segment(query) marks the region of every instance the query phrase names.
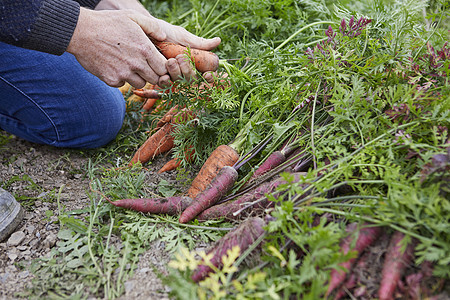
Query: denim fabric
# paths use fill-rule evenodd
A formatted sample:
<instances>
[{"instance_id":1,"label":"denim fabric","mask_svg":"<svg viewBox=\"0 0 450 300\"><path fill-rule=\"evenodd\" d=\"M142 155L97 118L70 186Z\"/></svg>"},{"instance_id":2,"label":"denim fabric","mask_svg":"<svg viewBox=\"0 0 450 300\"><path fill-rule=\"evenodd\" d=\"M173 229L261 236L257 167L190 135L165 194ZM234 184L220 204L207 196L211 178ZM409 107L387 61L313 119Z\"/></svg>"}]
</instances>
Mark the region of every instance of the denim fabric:
<instances>
[{"instance_id":1,"label":"denim fabric","mask_svg":"<svg viewBox=\"0 0 450 300\"><path fill-rule=\"evenodd\" d=\"M71 54L66 53L61 56L57 56L0 43L0 128L19 137L36 143L52 145L57 147L80 148L94 148L102 146L114 139L122 125L125 113L125 101L119 90L108 86L96 77L85 70Z\"/></svg>"}]
</instances>

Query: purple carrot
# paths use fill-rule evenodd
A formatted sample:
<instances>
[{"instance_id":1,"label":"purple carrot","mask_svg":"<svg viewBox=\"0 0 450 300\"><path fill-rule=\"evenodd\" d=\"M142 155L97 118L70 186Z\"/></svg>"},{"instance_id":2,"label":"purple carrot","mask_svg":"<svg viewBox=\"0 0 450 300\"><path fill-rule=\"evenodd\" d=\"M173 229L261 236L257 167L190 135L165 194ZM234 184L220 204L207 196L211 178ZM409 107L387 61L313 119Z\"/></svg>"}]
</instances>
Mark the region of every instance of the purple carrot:
<instances>
[{"instance_id":1,"label":"purple carrot","mask_svg":"<svg viewBox=\"0 0 450 300\"><path fill-rule=\"evenodd\" d=\"M378 294L380 300L387 300L394 299L394 293L401 278L405 269L411 261L413 257L414 247L412 243L408 244L404 252L401 251L402 246L402 242L405 237L403 233L396 231L392 236L389 245L387 253L386 253L382 271L381 281Z\"/></svg>"},{"instance_id":2,"label":"purple carrot","mask_svg":"<svg viewBox=\"0 0 450 300\"><path fill-rule=\"evenodd\" d=\"M282 180L277 179L272 181L265 182L260 185L255 189L248 192L241 196L237 199L232 201L225 202L218 205L215 205L205 210L197 216L198 221L202 221L211 220L221 218L223 217L227 219L238 219L239 217L233 215L233 213L241 209L243 204L246 204L260 199L265 196L266 193L270 193L274 191L278 185L282 183ZM265 198L265 201L260 202L251 208L265 208L269 204L269 200Z\"/></svg>"},{"instance_id":3,"label":"purple carrot","mask_svg":"<svg viewBox=\"0 0 450 300\"><path fill-rule=\"evenodd\" d=\"M380 227L363 227L358 230L358 226L356 223L352 223L347 226L347 230L351 233L358 231L358 235L354 249L349 249L352 243L353 235L349 234L341 243L341 250L345 255L350 251L356 251L358 256L379 237L382 231ZM332 291L341 285L345 281L347 274L346 272L338 269L332 269L330 276L330 281L326 295L327 298L330 295ZM340 266L344 268L349 272L357 258L357 257L351 259L340 264Z\"/></svg>"},{"instance_id":4,"label":"purple carrot","mask_svg":"<svg viewBox=\"0 0 450 300\"><path fill-rule=\"evenodd\" d=\"M113 201L108 200L111 204L117 207L123 208L145 213L161 214L178 215L190 205L193 200L189 197L168 197L166 198L148 198L128 199L124 199Z\"/></svg>"},{"instance_id":5,"label":"purple carrot","mask_svg":"<svg viewBox=\"0 0 450 300\"><path fill-rule=\"evenodd\" d=\"M279 185L288 183L282 177L278 176L277 178L262 183L255 188L249 190L235 200L232 200L215 205L207 209L198 215L197 218L199 221L203 221L217 219L223 217L230 220L234 220L242 218L244 216L236 216L235 213L241 210L255 212L255 209L264 209L272 206L274 203L270 201L266 196L266 194L270 194L274 192ZM294 176L293 183L295 183L299 181L301 177L307 174L303 172L299 172L290 174ZM279 197L278 192L273 197Z\"/></svg>"},{"instance_id":6,"label":"purple carrot","mask_svg":"<svg viewBox=\"0 0 450 300\"><path fill-rule=\"evenodd\" d=\"M196 196L192 202L182 213L179 219L179 223L185 223L190 221L196 217L200 213L213 205L232 188L234 184L238 177L237 171L234 167L228 166L224 166L217 175L206 188L206 189Z\"/></svg>"},{"instance_id":7,"label":"purple carrot","mask_svg":"<svg viewBox=\"0 0 450 300\"><path fill-rule=\"evenodd\" d=\"M249 248L259 237L263 235L265 231L263 228L266 225L263 219L256 217L247 219L238 226L221 238L208 252L208 254L213 253L213 256L210 261L211 264L220 269L223 265L222 261L222 257L226 255L228 250L230 250L235 246L239 246L241 254ZM191 278L194 282L198 282L204 279L209 273L213 272L213 269L205 264L200 264L194 272Z\"/></svg>"}]
</instances>

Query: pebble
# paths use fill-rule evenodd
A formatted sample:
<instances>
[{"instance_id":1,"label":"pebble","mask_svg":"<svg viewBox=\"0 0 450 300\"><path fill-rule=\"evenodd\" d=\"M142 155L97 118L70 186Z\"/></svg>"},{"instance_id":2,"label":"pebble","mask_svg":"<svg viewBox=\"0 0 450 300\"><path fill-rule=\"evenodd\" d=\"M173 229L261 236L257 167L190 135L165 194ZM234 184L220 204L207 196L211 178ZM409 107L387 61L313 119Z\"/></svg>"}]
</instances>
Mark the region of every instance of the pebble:
<instances>
[{"instance_id":1,"label":"pebble","mask_svg":"<svg viewBox=\"0 0 450 300\"><path fill-rule=\"evenodd\" d=\"M28 225L27 225L26 229L29 234L31 235L35 232L36 228L34 225L30 224Z\"/></svg>"},{"instance_id":2,"label":"pebble","mask_svg":"<svg viewBox=\"0 0 450 300\"><path fill-rule=\"evenodd\" d=\"M14 232L10 237L7 242L7 246L18 246L25 238L25 233L22 231L16 231L18 232Z\"/></svg>"},{"instance_id":3,"label":"pebble","mask_svg":"<svg viewBox=\"0 0 450 300\"><path fill-rule=\"evenodd\" d=\"M21 251L23 251L27 249L29 247L22 245L21 246L17 246L17 249Z\"/></svg>"},{"instance_id":4,"label":"pebble","mask_svg":"<svg viewBox=\"0 0 450 300\"><path fill-rule=\"evenodd\" d=\"M19 256L15 253L8 252L7 254L8 258L12 261L16 261L14 260Z\"/></svg>"},{"instance_id":5,"label":"pebble","mask_svg":"<svg viewBox=\"0 0 450 300\"><path fill-rule=\"evenodd\" d=\"M146 267L145 267L141 269L140 268L139 273L146 273L150 271L150 268Z\"/></svg>"},{"instance_id":6,"label":"pebble","mask_svg":"<svg viewBox=\"0 0 450 300\"><path fill-rule=\"evenodd\" d=\"M23 271L18 274L19 278L22 278L23 279L29 276L30 274L30 272L26 270L24 271Z\"/></svg>"},{"instance_id":7,"label":"pebble","mask_svg":"<svg viewBox=\"0 0 450 300\"><path fill-rule=\"evenodd\" d=\"M127 293L127 294L131 292L134 286L134 281L128 281L124 283L125 292Z\"/></svg>"},{"instance_id":8,"label":"pebble","mask_svg":"<svg viewBox=\"0 0 450 300\"><path fill-rule=\"evenodd\" d=\"M49 248L53 247L55 244L57 240L57 236L53 233L49 233L45 239L43 243L44 247Z\"/></svg>"}]
</instances>

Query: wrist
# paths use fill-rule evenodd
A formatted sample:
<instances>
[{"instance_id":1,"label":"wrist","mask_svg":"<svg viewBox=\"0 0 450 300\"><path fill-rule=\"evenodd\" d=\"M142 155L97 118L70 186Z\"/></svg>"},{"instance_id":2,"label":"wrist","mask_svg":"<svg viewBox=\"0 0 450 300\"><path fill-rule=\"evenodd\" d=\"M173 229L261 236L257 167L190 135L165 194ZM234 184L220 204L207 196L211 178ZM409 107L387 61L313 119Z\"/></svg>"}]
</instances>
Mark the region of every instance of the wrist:
<instances>
[{"instance_id":1,"label":"wrist","mask_svg":"<svg viewBox=\"0 0 450 300\"><path fill-rule=\"evenodd\" d=\"M81 7L77 23L72 36L66 50L67 52L75 55L78 51L79 47L83 45L82 39L88 36L91 30L89 30L90 26L89 24L92 19L91 15L93 11L85 8Z\"/></svg>"}]
</instances>

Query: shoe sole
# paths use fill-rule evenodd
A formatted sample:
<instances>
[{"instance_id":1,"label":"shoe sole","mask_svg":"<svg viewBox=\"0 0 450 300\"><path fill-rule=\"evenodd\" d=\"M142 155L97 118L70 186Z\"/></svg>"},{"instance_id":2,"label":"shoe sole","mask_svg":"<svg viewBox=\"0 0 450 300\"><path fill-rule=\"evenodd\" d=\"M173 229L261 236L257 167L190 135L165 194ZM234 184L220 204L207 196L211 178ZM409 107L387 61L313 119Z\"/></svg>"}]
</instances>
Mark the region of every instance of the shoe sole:
<instances>
[{"instance_id":1,"label":"shoe sole","mask_svg":"<svg viewBox=\"0 0 450 300\"><path fill-rule=\"evenodd\" d=\"M20 204L9 194L6 194L7 197L12 197L11 201L12 205L8 206L6 211L3 211L4 216L0 216L0 243L5 239L19 226L23 219L24 215L24 211ZM1 194L7 192L3 192L0 188L0 196L2 196Z\"/></svg>"}]
</instances>

